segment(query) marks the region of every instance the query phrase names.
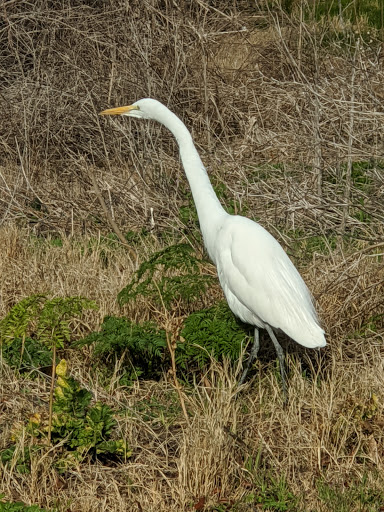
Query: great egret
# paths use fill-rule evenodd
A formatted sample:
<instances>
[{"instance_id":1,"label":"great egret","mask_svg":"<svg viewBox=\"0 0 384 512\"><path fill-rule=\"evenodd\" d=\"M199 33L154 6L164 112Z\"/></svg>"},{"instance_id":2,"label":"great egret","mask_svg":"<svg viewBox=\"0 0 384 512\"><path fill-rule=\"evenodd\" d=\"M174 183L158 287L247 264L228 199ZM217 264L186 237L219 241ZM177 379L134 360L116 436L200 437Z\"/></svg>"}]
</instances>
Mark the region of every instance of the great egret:
<instances>
[{"instance_id":1,"label":"great egret","mask_svg":"<svg viewBox=\"0 0 384 512\"><path fill-rule=\"evenodd\" d=\"M274 329L279 329L284 332L299 344L312 349L326 346L324 332L319 324L310 293L299 273L276 239L259 224L245 217L229 214L224 210L215 193L203 164L195 147L190 133L182 121L164 105L158 101L150 98L144 98L131 105L104 110L101 115L119 115L158 121L171 131L178 143L182 162L193 196L205 245L210 257L216 266L220 283L232 312L244 322L254 326L254 341L247 364L240 379L239 384L244 382L247 372L259 349L259 328L266 329L275 347L279 361L284 393L286 396L286 388L283 351L274 334Z\"/></svg>"}]
</instances>

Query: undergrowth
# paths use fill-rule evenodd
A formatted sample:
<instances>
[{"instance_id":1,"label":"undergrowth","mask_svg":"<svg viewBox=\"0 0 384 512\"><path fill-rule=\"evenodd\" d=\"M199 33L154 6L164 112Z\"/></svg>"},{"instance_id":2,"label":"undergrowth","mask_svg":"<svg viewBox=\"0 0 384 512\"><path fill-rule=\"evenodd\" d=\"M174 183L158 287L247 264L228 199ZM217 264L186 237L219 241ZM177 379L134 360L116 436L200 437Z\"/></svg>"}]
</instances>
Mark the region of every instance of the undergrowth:
<instances>
[{"instance_id":1,"label":"undergrowth","mask_svg":"<svg viewBox=\"0 0 384 512\"><path fill-rule=\"evenodd\" d=\"M0 493L0 512L56 512L54 511L41 508L36 505L27 505L21 502L2 501L2 496Z\"/></svg>"},{"instance_id":2,"label":"undergrowth","mask_svg":"<svg viewBox=\"0 0 384 512\"><path fill-rule=\"evenodd\" d=\"M196 256L192 247L186 244L177 244L166 248L155 253L141 264L130 283L118 293L118 300L121 305L125 304L141 296L152 302L159 308L171 308L171 306L182 302L187 306L198 300L208 289L215 278L202 272L202 265L205 261Z\"/></svg>"},{"instance_id":3,"label":"undergrowth","mask_svg":"<svg viewBox=\"0 0 384 512\"><path fill-rule=\"evenodd\" d=\"M163 373L169 369L170 360L167 348L166 331L154 323L146 322L139 324L125 318L115 317L106 317L101 327L100 331L92 333L76 343L77 346L94 345L94 355L109 368L109 375L113 368L116 361L120 361L121 365L119 383L129 385L138 378L159 379ZM235 318L226 303L222 301L212 307L194 312L186 317L181 326L180 335L176 341L175 355L177 367L183 374L186 379L196 371L203 371L211 362L212 358L218 361L228 360L235 364L239 359L247 342L250 329Z\"/></svg>"},{"instance_id":4,"label":"undergrowth","mask_svg":"<svg viewBox=\"0 0 384 512\"><path fill-rule=\"evenodd\" d=\"M51 299L44 295L33 295L23 299L11 308L9 312L0 322L0 348L3 357L12 368L21 371L31 371L34 375L41 369L50 366L54 363L56 349L63 349L71 340L71 323L76 318L80 317L86 309L97 309L94 301L81 297L59 297Z\"/></svg>"},{"instance_id":5,"label":"undergrowth","mask_svg":"<svg viewBox=\"0 0 384 512\"><path fill-rule=\"evenodd\" d=\"M54 467L60 472L64 472L73 467L77 466L86 459L112 462L120 459L125 460L132 454L128 449L126 441L114 437L114 432L116 425L115 412L107 405L99 401L91 405L92 393L84 388L72 377L68 373L67 362L63 359L56 368L57 382L54 390L53 413L52 419L39 412L34 413L26 422L14 426L12 432L12 441L7 448L0 451L0 462L9 468L13 467L18 473L30 473L33 459L40 458L49 450L52 454ZM20 448L19 441L26 437L30 440Z\"/></svg>"}]
</instances>

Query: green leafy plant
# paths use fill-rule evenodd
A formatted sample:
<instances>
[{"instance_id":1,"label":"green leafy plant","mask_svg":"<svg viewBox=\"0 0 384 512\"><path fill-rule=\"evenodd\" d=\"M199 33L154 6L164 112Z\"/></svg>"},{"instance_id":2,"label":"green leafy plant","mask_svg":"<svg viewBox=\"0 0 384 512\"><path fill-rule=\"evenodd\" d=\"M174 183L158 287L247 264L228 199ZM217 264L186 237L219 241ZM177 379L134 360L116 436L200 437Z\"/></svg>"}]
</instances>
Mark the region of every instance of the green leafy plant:
<instances>
[{"instance_id":1,"label":"green leafy plant","mask_svg":"<svg viewBox=\"0 0 384 512\"><path fill-rule=\"evenodd\" d=\"M52 350L44 345L38 340L28 337L23 340L22 338L14 338L12 344L3 345L2 354L3 358L11 368L20 372L29 372L31 377L38 375L39 370L51 368L53 355Z\"/></svg>"},{"instance_id":2,"label":"green leafy plant","mask_svg":"<svg viewBox=\"0 0 384 512\"><path fill-rule=\"evenodd\" d=\"M151 378L158 378L170 363L167 348L166 332L154 324L147 322L136 324L128 319L108 316L104 320L100 331L92 333L75 344L81 346L94 344L94 354L102 359L110 370L116 360L125 357L130 363L125 365L120 378L120 383L129 384L138 377ZM175 356L176 364L185 371L201 370L209 363L212 357L218 360L227 358L233 362L237 361L248 338L250 328L238 321L230 310L226 302L222 301L213 307L195 312L188 316L184 321L180 339L176 339Z\"/></svg>"},{"instance_id":3,"label":"green leafy plant","mask_svg":"<svg viewBox=\"0 0 384 512\"><path fill-rule=\"evenodd\" d=\"M81 315L85 309L94 309L97 307L95 302L82 297L60 297L52 299L48 299L45 295L32 295L22 300L14 306L12 308L5 318L0 321L0 344L3 346L8 346L13 344L15 340L20 339L25 340L27 336L35 339L49 347L63 348L65 343L70 341L71 330L70 327L70 322L73 318Z\"/></svg>"},{"instance_id":4,"label":"green leafy plant","mask_svg":"<svg viewBox=\"0 0 384 512\"><path fill-rule=\"evenodd\" d=\"M95 302L82 297L58 297L50 300L44 295L33 295L24 299L14 306L8 314L0 323L0 345L12 346L13 351L18 344L13 341L21 339L20 361L23 361L24 357L26 336L34 337L43 346L49 347L52 351L52 377L50 395L49 428L48 438L50 438L52 419L53 389L55 376L56 350L64 347L65 343L70 341L71 333L70 322L73 318L81 315L84 309L93 309L97 307ZM11 348L7 352L12 360ZM31 348L30 342L27 348Z\"/></svg>"},{"instance_id":5,"label":"green leafy plant","mask_svg":"<svg viewBox=\"0 0 384 512\"><path fill-rule=\"evenodd\" d=\"M45 509L43 509L35 505L28 506L21 502L0 501L0 512L49 512Z\"/></svg>"},{"instance_id":6,"label":"green leafy plant","mask_svg":"<svg viewBox=\"0 0 384 512\"><path fill-rule=\"evenodd\" d=\"M124 440L112 438L114 428L116 424L113 410L107 405L97 401L92 407L90 404L92 397L91 393L80 386L76 380L68 375L67 364L63 359L56 368L57 380L54 396L52 424L48 425L37 415L32 416L29 421L28 430L35 439L47 437L47 432L50 426L51 440L55 443L59 443L64 447L65 451L58 463L59 469L63 470L75 462L80 462L87 456L114 455L126 458L131 455Z\"/></svg>"},{"instance_id":7,"label":"green leafy plant","mask_svg":"<svg viewBox=\"0 0 384 512\"><path fill-rule=\"evenodd\" d=\"M100 331L92 333L82 340L75 344L81 346L94 344L94 354L108 362L112 360L112 364L116 358L120 359L124 356L128 359L130 364L125 366L124 373L121 378L125 384L129 384L133 380L140 376L147 378L155 378L160 375L162 364L166 356L166 350L167 344L165 331L152 323L146 322L140 325L133 322L128 319L109 316L105 317Z\"/></svg>"},{"instance_id":8,"label":"green leafy plant","mask_svg":"<svg viewBox=\"0 0 384 512\"><path fill-rule=\"evenodd\" d=\"M1 464L5 466L8 470L13 466L17 472L21 474L30 474L31 457L38 452L41 451L41 447L35 444L31 444L30 446L24 446L20 449L15 443L0 452L0 460Z\"/></svg>"},{"instance_id":9,"label":"green leafy plant","mask_svg":"<svg viewBox=\"0 0 384 512\"><path fill-rule=\"evenodd\" d=\"M17 441L0 452L0 463L9 468L13 467L18 473L30 473L31 459L48 449L52 450L46 442L47 438L57 446L52 452L56 458L56 466L60 471L64 471L76 464L81 463L85 458L103 460L125 459L131 456L126 441L115 437L115 429L116 425L115 412L107 405L99 401L91 405L92 395L88 390L81 387L73 377L69 376L66 361L62 360L56 367L57 382L54 389L53 414L47 419L39 413L35 413L30 417L26 428L17 424L13 430L12 439ZM17 440L21 435L25 436L25 432L30 436L28 445L24 442L21 449Z\"/></svg>"},{"instance_id":10,"label":"green leafy plant","mask_svg":"<svg viewBox=\"0 0 384 512\"><path fill-rule=\"evenodd\" d=\"M73 297L49 299L44 295L33 295L25 298L11 308L8 314L0 322L0 345L3 357L13 369L20 371L31 371L32 375L37 374L36 369L52 366L55 359L54 351L58 348L63 348L66 342L70 341L71 333L70 322L73 318L81 315L84 309L97 307L94 302L80 297Z\"/></svg>"},{"instance_id":11,"label":"green leafy plant","mask_svg":"<svg viewBox=\"0 0 384 512\"><path fill-rule=\"evenodd\" d=\"M79 317L85 309L96 309L97 307L94 301L81 297L59 297L46 301L41 311L39 318L36 334L37 338L43 343L58 348L64 348L65 342L69 342L71 337L70 321L75 317Z\"/></svg>"},{"instance_id":12,"label":"green leafy plant","mask_svg":"<svg viewBox=\"0 0 384 512\"><path fill-rule=\"evenodd\" d=\"M196 256L192 247L186 244L177 244L157 252L147 260L142 263L131 281L118 295L118 300L121 305L125 304L139 296L147 297L160 307L164 304L169 309L171 305L181 301L188 305L203 295L214 280L212 276L202 273L201 267L204 261Z\"/></svg>"},{"instance_id":13,"label":"green leafy plant","mask_svg":"<svg viewBox=\"0 0 384 512\"><path fill-rule=\"evenodd\" d=\"M176 356L176 361L177 365L184 369L198 368L202 368L209 363L211 357L221 360L225 357L234 362L238 360L249 335L249 328L237 320L229 308L226 302L223 301L210 308L198 311L190 315L185 319L183 328L181 332L181 339L185 341L177 343Z\"/></svg>"},{"instance_id":14,"label":"green leafy plant","mask_svg":"<svg viewBox=\"0 0 384 512\"><path fill-rule=\"evenodd\" d=\"M40 315L46 299L45 295L33 295L25 298L15 305L11 309L5 318L0 321L0 341L1 345L7 345L12 343L14 339L20 338L24 340L29 331L33 331Z\"/></svg>"}]
</instances>

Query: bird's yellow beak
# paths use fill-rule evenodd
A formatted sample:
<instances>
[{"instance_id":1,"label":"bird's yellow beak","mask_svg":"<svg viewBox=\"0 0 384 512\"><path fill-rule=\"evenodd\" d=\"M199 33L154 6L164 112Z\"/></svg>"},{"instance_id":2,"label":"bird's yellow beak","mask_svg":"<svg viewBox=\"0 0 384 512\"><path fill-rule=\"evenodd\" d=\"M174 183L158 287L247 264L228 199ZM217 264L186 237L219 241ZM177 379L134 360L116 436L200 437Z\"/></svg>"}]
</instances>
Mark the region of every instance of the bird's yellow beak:
<instances>
[{"instance_id":1,"label":"bird's yellow beak","mask_svg":"<svg viewBox=\"0 0 384 512\"><path fill-rule=\"evenodd\" d=\"M101 112L100 111L100 115L123 115L133 110L139 110L139 107L135 105L131 105L129 106L124 106L108 109Z\"/></svg>"}]
</instances>

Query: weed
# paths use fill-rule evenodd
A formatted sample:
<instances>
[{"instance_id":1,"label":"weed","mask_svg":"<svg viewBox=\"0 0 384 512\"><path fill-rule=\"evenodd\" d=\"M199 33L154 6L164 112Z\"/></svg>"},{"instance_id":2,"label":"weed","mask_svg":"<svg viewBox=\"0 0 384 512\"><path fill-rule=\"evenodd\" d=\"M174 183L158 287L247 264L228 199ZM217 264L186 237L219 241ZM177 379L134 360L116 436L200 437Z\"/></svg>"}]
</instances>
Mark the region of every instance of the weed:
<instances>
[{"instance_id":1,"label":"weed","mask_svg":"<svg viewBox=\"0 0 384 512\"><path fill-rule=\"evenodd\" d=\"M44 445L41 441L48 440L60 447L56 451L56 460L55 464L59 471L64 471L90 457L97 458L103 457L110 460L114 457L125 459L131 456L125 440L112 438L116 423L113 410L105 404L98 402L91 406L92 394L80 386L76 380L68 375L67 364L63 359L56 368L57 382L54 392L53 415L47 422L39 413L33 414L29 419L26 430L31 439L31 447L25 448L20 454L15 444L0 452L0 459L3 464L14 464L14 458L17 457L15 468L19 473L29 473L32 455L41 450ZM40 446L36 445L40 442Z\"/></svg>"},{"instance_id":2,"label":"weed","mask_svg":"<svg viewBox=\"0 0 384 512\"><path fill-rule=\"evenodd\" d=\"M332 0L330 1L321 1L314 4L314 16L316 20L320 20L325 17L329 18L342 16L344 22L348 21L354 25L358 24L363 18L366 22L367 28L366 27L367 32L371 26L377 29L382 29L382 7L378 0L359 0L352 2L348 0Z\"/></svg>"},{"instance_id":3,"label":"weed","mask_svg":"<svg viewBox=\"0 0 384 512\"><path fill-rule=\"evenodd\" d=\"M111 317L105 317L100 331L92 333L82 340L76 343L77 346L81 346L94 344L95 355L109 363L116 358L121 359L125 357L129 360L129 365L125 365L125 369L120 379L121 384L128 385L139 377L148 378L159 378L165 357L167 344L165 330L158 328L154 323L146 322L139 325L125 318Z\"/></svg>"},{"instance_id":4,"label":"weed","mask_svg":"<svg viewBox=\"0 0 384 512\"><path fill-rule=\"evenodd\" d=\"M100 356L111 369L111 363L116 359L126 358L130 363L125 366L119 382L126 385L139 377L146 378L160 378L165 364L169 366L169 358L167 352L166 332L154 324L147 322L140 324L135 323L126 318L106 317L99 332L92 333L75 345L81 346L94 344L94 352L96 356ZM190 314L184 321L180 336L176 343L176 362L178 367L186 372L203 369L209 364L212 358L219 360L226 358L235 363L239 358L249 333L249 328L236 319L224 300L212 307Z\"/></svg>"},{"instance_id":5,"label":"weed","mask_svg":"<svg viewBox=\"0 0 384 512\"><path fill-rule=\"evenodd\" d=\"M356 338L365 338L374 333L380 332L380 331L384 326L384 313L378 313L371 316L366 320L365 320L361 326L358 330L354 331L351 337Z\"/></svg>"},{"instance_id":6,"label":"weed","mask_svg":"<svg viewBox=\"0 0 384 512\"><path fill-rule=\"evenodd\" d=\"M351 480L346 487L340 487L321 481L318 484L319 497L327 507L327 511L332 512L349 512L352 510L357 510L361 512L379 512L382 508L384 497L382 482L380 482L380 478L376 477L376 486L369 481L366 473L359 481Z\"/></svg>"},{"instance_id":7,"label":"weed","mask_svg":"<svg viewBox=\"0 0 384 512\"><path fill-rule=\"evenodd\" d=\"M168 247L156 253L141 264L130 284L123 288L118 295L118 301L122 305L140 296L145 297L160 307L164 305L168 308L180 302L190 305L204 294L214 280L212 276L202 273L201 268L204 261L196 256L191 246L184 244L179 244Z\"/></svg>"},{"instance_id":8,"label":"weed","mask_svg":"<svg viewBox=\"0 0 384 512\"><path fill-rule=\"evenodd\" d=\"M35 444L31 444L30 446L24 446L20 449L16 444L12 444L7 448L0 451L0 461L9 471L12 467L20 474L30 474L31 459L33 456L41 452L41 447Z\"/></svg>"},{"instance_id":9,"label":"weed","mask_svg":"<svg viewBox=\"0 0 384 512\"><path fill-rule=\"evenodd\" d=\"M4 345L2 349L2 356L10 367L14 370L21 372L29 372L30 376L33 377L38 375L40 370L45 370L51 368L53 353L51 349L47 347L38 340L28 337L23 340L22 338L14 338L12 343Z\"/></svg>"},{"instance_id":10,"label":"weed","mask_svg":"<svg viewBox=\"0 0 384 512\"><path fill-rule=\"evenodd\" d=\"M1 500L1 495L0 497L0 512L50 512L45 509L43 509L35 505L28 506L21 502L15 502L5 501Z\"/></svg>"},{"instance_id":11,"label":"weed","mask_svg":"<svg viewBox=\"0 0 384 512\"><path fill-rule=\"evenodd\" d=\"M198 311L188 316L185 320L181 335L182 342L178 344L176 352L176 361L178 366L183 369L188 369L197 368L201 369L209 363L211 358L218 360L222 360L227 357L232 363L238 360L249 335L250 327L246 326L236 319L225 301L223 301L210 308Z\"/></svg>"},{"instance_id":12,"label":"weed","mask_svg":"<svg viewBox=\"0 0 384 512\"><path fill-rule=\"evenodd\" d=\"M32 295L22 300L14 306L12 308L5 318L0 321L0 344L7 346L12 345L14 341L22 339L24 343L27 336L36 338L40 343L49 347L63 348L65 343L70 341L70 322L75 317L81 315L84 309L95 309L96 305L94 301L79 297L73 297L48 299L45 295Z\"/></svg>"},{"instance_id":13,"label":"weed","mask_svg":"<svg viewBox=\"0 0 384 512\"><path fill-rule=\"evenodd\" d=\"M263 510L274 512L297 512L298 499L291 491L284 477L275 477L267 472L257 476L256 483L256 489L253 496L255 504L261 505ZM248 501L250 500L252 495L248 495Z\"/></svg>"}]
</instances>

